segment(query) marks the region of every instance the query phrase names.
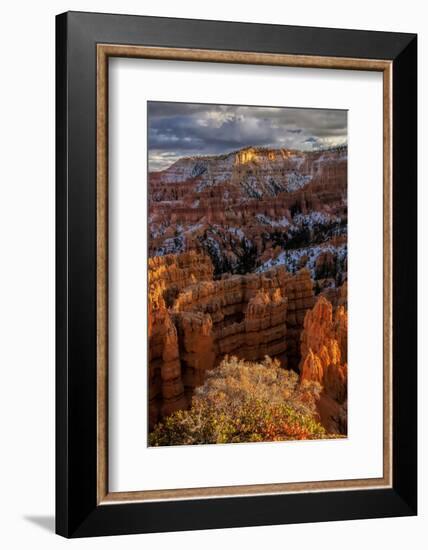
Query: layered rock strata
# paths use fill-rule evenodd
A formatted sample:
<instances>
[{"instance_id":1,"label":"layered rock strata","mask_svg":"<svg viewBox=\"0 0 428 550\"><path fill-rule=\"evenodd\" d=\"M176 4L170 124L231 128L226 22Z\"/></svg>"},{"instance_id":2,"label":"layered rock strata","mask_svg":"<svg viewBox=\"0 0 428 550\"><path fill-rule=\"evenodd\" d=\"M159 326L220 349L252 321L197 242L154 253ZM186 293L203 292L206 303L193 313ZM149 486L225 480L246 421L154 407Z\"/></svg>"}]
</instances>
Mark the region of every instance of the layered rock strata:
<instances>
[{"instance_id":1,"label":"layered rock strata","mask_svg":"<svg viewBox=\"0 0 428 550\"><path fill-rule=\"evenodd\" d=\"M346 417L346 356L342 344L347 300L347 147L339 147L321 151L302 151L248 147L229 154L207 157L182 158L165 170L149 174L149 308L148 312L150 427L160 418L189 405L194 388L203 383L206 371L215 367L226 353L256 362L266 355L280 359L282 365L300 372L302 379L318 380L324 388L318 404L320 416L328 430L343 434ZM321 296L314 309L315 295Z\"/></svg>"},{"instance_id":2,"label":"layered rock strata","mask_svg":"<svg viewBox=\"0 0 428 550\"><path fill-rule=\"evenodd\" d=\"M213 275L213 266L208 256L192 251L178 255L156 256L148 258L148 278L150 298L151 303L157 303L158 296L162 296L167 305L171 305L181 290L193 283L212 279Z\"/></svg>"},{"instance_id":3,"label":"layered rock strata","mask_svg":"<svg viewBox=\"0 0 428 550\"><path fill-rule=\"evenodd\" d=\"M346 433L347 383L347 346L348 318L346 309L342 304L334 309L332 303L323 296L320 296L312 310L306 313L304 321L304 328L301 334L301 360L299 366L301 380L317 381L322 387L322 393L318 404L318 408L321 420L329 433Z\"/></svg>"},{"instance_id":4,"label":"layered rock strata","mask_svg":"<svg viewBox=\"0 0 428 550\"><path fill-rule=\"evenodd\" d=\"M347 148L343 147L322 151L307 152L249 147L233 153L211 157L192 157L180 159L167 169L149 175L149 255L163 255L193 250L210 255L217 278L224 273L244 274L258 269L269 270L271 261L286 264L281 252L285 249L300 249L310 246L313 255L324 255L311 269L312 278L325 278L326 274L333 273L333 280L339 272L339 285L343 282L343 266L337 262L339 249L332 239L347 233ZM328 250L324 250L326 241L330 243ZM315 246L323 243L322 249Z\"/></svg>"},{"instance_id":5,"label":"layered rock strata","mask_svg":"<svg viewBox=\"0 0 428 550\"><path fill-rule=\"evenodd\" d=\"M299 340L306 312L314 305L313 283L308 270L303 270L294 275L279 267L260 274L237 275L227 276L219 280L207 280L193 284L194 270L199 269L208 277L207 257L194 255L192 260L175 265L173 256L165 257L165 266L159 258L155 263L156 275L150 278L149 315L149 362L150 426L159 418L188 405L194 388L204 383L206 371L216 366L226 354L235 354L247 360L263 359L265 355L279 358L284 366L297 367L299 358ZM183 284L168 308L164 298L165 293L171 298L166 281L191 281L188 285Z\"/></svg>"},{"instance_id":6,"label":"layered rock strata","mask_svg":"<svg viewBox=\"0 0 428 550\"><path fill-rule=\"evenodd\" d=\"M148 313L149 399L149 424L153 425L160 415L164 416L187 406L182 378L177 329L167 307L172 304L182 289L198 280L211 280L213 272L212 265L208 257L190 252L180 255L149 258L148 267Z\"/></svg>"}]
</instances>

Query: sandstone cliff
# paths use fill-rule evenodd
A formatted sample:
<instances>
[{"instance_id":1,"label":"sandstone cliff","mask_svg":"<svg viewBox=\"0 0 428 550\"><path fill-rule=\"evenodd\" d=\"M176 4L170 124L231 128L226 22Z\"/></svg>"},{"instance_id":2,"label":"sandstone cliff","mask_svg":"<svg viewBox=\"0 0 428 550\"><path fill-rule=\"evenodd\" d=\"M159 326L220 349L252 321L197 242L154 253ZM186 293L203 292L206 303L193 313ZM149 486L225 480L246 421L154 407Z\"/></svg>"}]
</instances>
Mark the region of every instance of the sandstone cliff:
<instances>
[{"instance_id":1,"label":"sandstone cliff","mask_svg":"<svg viewBox=\"0 0 428 550\"><path fill-rule=\"evenodd\" d=\"M265 355L277 358L282 366L301 372L301 380L317 380L324 388L317 407L327 429L343 433L346 416L347 230L347 147L341 147L320 151L299 151L253 147L247 147L233 153L215 156L182 158L164 171L149 174L148 265L149 302L148 306L150 427L160 418L176 410L188 407L195 388L203 384L208 370L215 368L226 354L252 361L264 360Z\"/></svg>"},{"instance_id":2,"label":"sandstone cliff","mask_svg":"<svg viewBox=\"0 0 428 550\"><path fill-rule=\"evenodd\" d=\"M305 314L314 304L313 283L308 270L303 270L294 275L287 273L283 267L278 267L262 273L230 276L217 280L209 280L209 259L192 253L188 258L175 261L173 256L158 257L151 265L155 273L149 279L149 346L150 424L154 423L158 418L189 404L194 388L204 383L206 372L218 364L226 354L236 354L243 359L252 360L262 359L267 355L279 358L283 366L297 367L300 356L299 342ZM197 283L193 282L196 271L208 279ZM168 288L168 282L180 288L171 293ZM168 308L164 296L171 300Z\"/></svg>"},{"instance_id":3,"label":"sandstone cliff","mask_svg":"<svg viewBox=\"0 0 428 550\"><path fill-rule=\"evenodd\" d=\"M216 276L226 273L244 274L256 269L265 270L271 268L271 261L285 265L286 258L281 253L285 248L296 250L296 259L291 258L291 268L296 271L302 254L298 251L310 252L310 269L313 278L325 278L329 272L334 279L339 274L339 285L344 281L341 244L334 241L337 236L347 236L347 148L343 147L324 151L307 152L249 147L228 155L212 157L193 157L181 159L164 171L150 174L149 181L149 256L186 252L190 250L207 253L211 258Z\"/></svg>"},{"instance_id":4,"label":"sandstone cliff","mask_svg":"<svg viewBox=\"0 0 428 550\"><path fill-rule=\"evenodd\" d=\"M301 359L299 367L302 382L306 380L315 381L321 384L323 391L318 406L321 421L330 433L343 433L346 428L347 382L347 337L348 323L347 312L344 306L338 306L334 311L332 304L324 296L320 296L312 310L305 313L304 328L301 334Z\"/></svg>"},{"instance_id":5,"label":"sandstone cliff","mask_svg":"<svg viewBox=\"0 0 428 550\"><path fill-rule=\"evenodd\" d=\"M148 282L149 288L148 302L149 374L149 422L152 426L160 415L165 416L176 410L187 406L187 402L184 392L177 328L174 323L168 309L183 288L198 280L212 279L213 270L212 265L208 257L190 252L180 255L149 258Z\"/></svg>"}]
</instances>

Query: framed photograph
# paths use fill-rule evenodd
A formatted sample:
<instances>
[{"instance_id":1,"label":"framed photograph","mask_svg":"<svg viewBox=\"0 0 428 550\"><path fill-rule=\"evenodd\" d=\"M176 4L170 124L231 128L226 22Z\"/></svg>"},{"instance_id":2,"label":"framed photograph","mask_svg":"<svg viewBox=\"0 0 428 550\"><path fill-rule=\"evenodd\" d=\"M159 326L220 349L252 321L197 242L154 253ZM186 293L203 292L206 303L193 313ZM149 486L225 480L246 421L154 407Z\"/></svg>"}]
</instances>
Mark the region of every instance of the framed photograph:
<instances>
[{"instance_id":1,"label":"framed photograph","mask_svg":"<svg viewBox=\"0 0 428 550\"><path fill-rule=\"evenodd\" d=\"M70 12L56 16L57 216L56 526L58 535L74 537L401 516L417 514L416 247L417 36L409 34Z\"/></svg>"}]
</instances>

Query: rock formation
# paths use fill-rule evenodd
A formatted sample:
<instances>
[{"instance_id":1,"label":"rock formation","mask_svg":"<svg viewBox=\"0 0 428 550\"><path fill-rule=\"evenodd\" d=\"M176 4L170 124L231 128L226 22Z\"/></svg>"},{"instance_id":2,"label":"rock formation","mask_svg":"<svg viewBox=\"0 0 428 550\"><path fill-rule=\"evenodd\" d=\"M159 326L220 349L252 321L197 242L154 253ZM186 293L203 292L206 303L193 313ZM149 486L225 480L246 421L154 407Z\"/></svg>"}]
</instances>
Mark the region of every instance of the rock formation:
<instances>
[{"instance_id":1,"label":"rock formation","mask_svg":"<svg viewBox=\"0 0 428 550\"><path fill-rule=\"evenodd\" d=\"M310 151L247 147L233 153L215 156L182 158L165 170L149 174L148 263L149 405L150 428L162 417L189 405L195 388L203 384L207 370L215 368L226 354L252 361L264 360L265 355L277 358L282 366L300 372L302 380L317 380L324 388L318 406L320 416L327 428L342 434L346 417L347 231L347 147Z\"/></svg>"},{"instance_id":2,"label":"rock formation","mask_svg":"<svg viewBox=\"0 0 428 550\"><path fill-rule=\"evenodd\" d=\"M149 370L149 422L151 426L160 415L165 416L176 410L187 406L184 390L178 340L177 329L169 312L168 307L183 288L198 280L212 279L213 268L209 258L190 252L180 255L149 258L148 274L149 286L148 306Z\"/></svg>"},{"instance_id":3,"label":"rock formation","mask_svg":"<svg viewBox=\"0 0 428 550\"><path fill-rule=\"evenodd\" d=\"M306 380L315 381L321 384L323 391L318 406L320 416L322 422L330 433L342 433L346 428L347 375L347 335L348 325L347 312L344 306L338 306L334 311L332 304L324 296L320 296L312 310L306 313L304 321L304 328L301 334L301 359L299 367L302 382Z\"/></svg>"},{"instance_id":4,"label":"rock formation","mask_svg":"<svg viewBox=\"0 0 428 550\"><path fill-rule=\"evenodd\" d=\"M149 280L150 302L156 304L160 296L164 299L165 303L169 306L181 290L190 284L206 280L211 280L213 276L213 267L209 257L190 251L190 252L177 255L150 257L148 261L148 274Z\"/></svg>"},{"instance_id":5,"label":"rock formation","mask_svg":"<svg viewBox=\"0 0 428 550\"><path fill-rule=\"evenodd\" d=\"M301 250L310 249L310 267L313 278L325 278L327 266L336 275L345 269L340 257L346 244L347 218L347 148L343 147L322 151L307 152L249 147L233 153L211 157L193 157L180 159L166 170L149 174L149 256L186 252L190 250L207 253L212 260L215 276L230 273L244 274L250 271L270 269L272 261L285 264L285 259L279 253L286 248L296 251L296 262L287 268L296 271L300 268L296 265L301 259ZM340 234L345 237L342 243L334 242ZM324 256L317 264L318 255Z\"/></svg>"},{"instance_id":6,"label":"rock formation","mask_svg":"<svg viewBox=\"0 0 428 550\"><path fill-rule=\"evenodd\" d=\"M284 267L276 267L266 272L243 275L233 275L217 280L208 280L209 269L209 258L191 253L184 262L182 255L158 257L151 265L155 272L149 279L150 283L149 307L149 354L150 410L151 425L161 416L186 406L190 401L193 389L204 382L206 372L218 364L226 354L236 354L243 359L252 360L263 359L266 355L279 358L283 366L296 367L299 359L299 340L306 312L314 305L313 283L308 270L303 270L294 275L287 272ZM208 278L197 283L193 282L195 270ZM169 292L166 280L179 287L178 292ZM167 308L164 296L172 300Z\"/></svg>"},{"instance_id":7,"label":"rock formation","mask_svg":"<svg viewBox=\"0 0 428 550\"><path fill-rule=\"evenodd\" d=\"M179 353L177 331L174 325L162 299L160 299L156 308L149 306L148 336L149 340L148 352L149 356L149 374L148 378L149 394L149 424L152 426L160 416L165 416L181 408L186 408L187 402L184 395L184 391Z\"/></svg>"}]
</instances>

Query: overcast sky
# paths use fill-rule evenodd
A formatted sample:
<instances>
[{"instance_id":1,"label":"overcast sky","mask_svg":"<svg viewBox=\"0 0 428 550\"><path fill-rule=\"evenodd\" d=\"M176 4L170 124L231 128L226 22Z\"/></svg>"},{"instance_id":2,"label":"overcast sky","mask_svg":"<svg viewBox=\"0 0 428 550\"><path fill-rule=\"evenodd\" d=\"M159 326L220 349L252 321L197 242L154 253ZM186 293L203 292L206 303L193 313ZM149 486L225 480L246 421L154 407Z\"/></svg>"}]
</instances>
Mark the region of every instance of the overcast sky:
<instances>
[{"instance_id":1,"label":"overcast sky","mask_svg":"<svg viewBox=\"0 0 428 550\"><path fill-rule=\"evenodd\" d=\"M180 157L189 156L224 154L248 146L281 147L293 149L310 150L316 148L346 144L347 140L347 112L342 110L300 109L293 108L232 106L208 104L172 103L164 102L148 102L149 171L165 169Z\"/></svg>"}]
</instances>

